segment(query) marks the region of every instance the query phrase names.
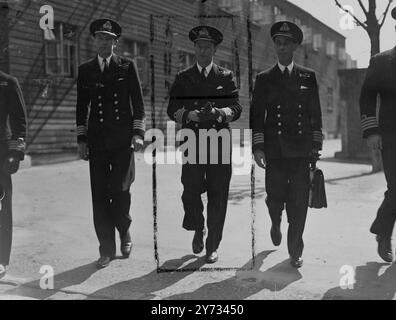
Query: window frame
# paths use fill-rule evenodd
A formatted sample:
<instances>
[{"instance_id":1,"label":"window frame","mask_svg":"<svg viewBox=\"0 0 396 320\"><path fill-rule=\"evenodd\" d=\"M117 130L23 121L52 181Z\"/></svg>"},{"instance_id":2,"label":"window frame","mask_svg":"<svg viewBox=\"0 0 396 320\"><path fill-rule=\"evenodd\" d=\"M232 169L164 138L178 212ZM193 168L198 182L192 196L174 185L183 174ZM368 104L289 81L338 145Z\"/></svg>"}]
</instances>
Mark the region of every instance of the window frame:
<instances>
[{"instance_id":1,"label":"window frame","mask_svg":"<svg viewBox=\"0 0 396 320\"><path fill-rule=\"evenodd\" d=\"M77 76L77 71L79 60L79 43L77 35L77 26L73 25L70 25L74 30L76 37L74 41L69 39L64 39L64 26L68 23L62 22L58 22L53 30L49 29L43 31L44 41L44 62L45 74L49 76L58 76L75 79ZM46 39L45 32L50 32L54 35L54 30L58 31L59 35L59 39ZM57 68L60 72L53 72L49 64L51 61L55 61L57 64ZM56 55L50 55L49 48L52 45L54 45L56 51ZM70 52L73 48L75 52L74 55L74 62ZM65 68L65 62L67 62L67 68Z\"/></svg>"}]
</instances>

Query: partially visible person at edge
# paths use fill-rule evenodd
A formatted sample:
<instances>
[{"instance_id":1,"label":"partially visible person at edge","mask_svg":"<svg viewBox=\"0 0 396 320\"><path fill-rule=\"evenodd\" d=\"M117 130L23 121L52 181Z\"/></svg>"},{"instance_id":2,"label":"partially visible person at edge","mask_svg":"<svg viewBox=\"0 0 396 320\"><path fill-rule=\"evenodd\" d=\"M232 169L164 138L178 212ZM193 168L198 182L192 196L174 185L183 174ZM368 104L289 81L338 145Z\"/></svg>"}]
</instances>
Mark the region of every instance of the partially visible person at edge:
<instances>
[{"instance_id":1,"label":"partially visible person at edge","mask_svg":"<svg viewBox=\"0 0 396 320\"><path fill-rule=\"evenodd\" d=\"M384 171L387 184L387 189L384 200L378 210L376 218L370 228L370 232L376 235L378 247L378 254L385 262L393 262L393 252L391 240L394 228L396 217L396 105L396 46L393 49L374 55L371 59L364 83L361 90L360 104L361 122L364 137L370 149L381 151ZM377 97L380 97L379 117L377 119ZM396 20L396 7L392 11L392 17Z\"/></svg>"},{"instance_id":2,"label":"partially visible person at edge","mask_svg":"<svg viewBox=\"0 0 396 320\"><path fill-rule=\"evenodd\" d=\"M17 79L1 71L0 72L0 207L0 278L5 277L10 260L12 241L13 222L12 205L12 180L11 175L15 174L19 169L20 163L24 158L26 144L25 143L27 127L27 120L25 104L22 92Z\"/></svg>"}]
</instances>

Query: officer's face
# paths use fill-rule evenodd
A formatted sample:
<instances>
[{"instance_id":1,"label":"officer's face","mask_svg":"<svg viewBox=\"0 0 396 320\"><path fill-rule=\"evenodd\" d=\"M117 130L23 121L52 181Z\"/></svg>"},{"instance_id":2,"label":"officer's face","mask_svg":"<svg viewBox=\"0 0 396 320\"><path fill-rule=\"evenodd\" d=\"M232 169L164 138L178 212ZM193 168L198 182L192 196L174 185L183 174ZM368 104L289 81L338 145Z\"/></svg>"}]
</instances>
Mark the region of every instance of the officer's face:
<instances>
[{"instance_id":1,"label":"officer's face","mask_svg":"<svg viewBox=\"0 0 396 320\"><path fill-rule=\"evenodd\" d=\"M288 65L292 62L294 53L298 46L298 44L291 39L287 37L281 36L279 36L275 38L274 42L275 46L275 50L277 54L279 62L283 65L287 66Z\"/></svg>"},{"instance_id":2,"label":"officer's face","mask_svg":"<svg viewBox=\"0 0 396 320\"><path fill-rule=\"evenodd\" d=\"M216 51L216 47L214 43L210 41L204 40L199 40L195 42L195 53L197 61L202 67L205 67L211 63L213 59L213 57Z\"/></svg>"},{"instance_id":3,"label":"officer's face","mask_svg":"<svg viewBox=\"0 0 396 320\"><path fill-rule=\"evenodd\" d=\"M94 38L94 44L96 48L96 49L100 56L105 57L110 56L113 52L118 42L118 40L113 36L108 34L102 33L97 33Z\"/></svg>"}]
</instances>

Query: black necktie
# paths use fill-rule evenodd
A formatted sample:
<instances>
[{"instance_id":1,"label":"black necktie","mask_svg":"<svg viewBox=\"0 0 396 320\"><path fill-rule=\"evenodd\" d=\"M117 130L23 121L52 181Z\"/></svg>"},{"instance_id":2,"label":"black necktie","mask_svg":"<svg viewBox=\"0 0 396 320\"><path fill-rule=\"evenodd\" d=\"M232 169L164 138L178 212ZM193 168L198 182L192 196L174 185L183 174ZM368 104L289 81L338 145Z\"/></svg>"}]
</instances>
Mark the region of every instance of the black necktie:
<instances>
[{"instance_id":1,"label":"black necktie","mask_svg":"<svg viewBox=\"0 0 396 320\"><path fill-rule=\"evenodd\" d=\"M283 73L285 79L289 79L289 75L290 76L288 68L286 67Z\"/></svg>"},{"instance_id":2,"label":"black necktie","mask_svg":"<svg viewBox=\"0 0 396 320\"><path fill-rule=\"evenodd\" d=\"M103 68L103 73L107 73L109 69L109 65L108 64L107 59L103 59L104 69Z\"/></svg>"},{"instance_id":3,"label":"black necktie","mask_svg":"<svg viewBox=\"0 0 396 320\"><path fill-rule=\"evenodd\" d=\"M206 79L206 75L205 74L206 68L202 68L201 73L202 78L205 79Z\"/></svg>"}]
</instances>

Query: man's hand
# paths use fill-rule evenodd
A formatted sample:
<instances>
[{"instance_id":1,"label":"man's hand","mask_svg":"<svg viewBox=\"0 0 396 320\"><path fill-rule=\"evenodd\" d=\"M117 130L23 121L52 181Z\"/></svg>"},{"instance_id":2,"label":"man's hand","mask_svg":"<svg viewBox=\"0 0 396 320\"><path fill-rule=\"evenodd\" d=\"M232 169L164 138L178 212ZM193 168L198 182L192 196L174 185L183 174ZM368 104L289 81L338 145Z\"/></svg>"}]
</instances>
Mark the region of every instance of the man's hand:
<instances>
[{"instance_id":1,"label":"man's hand","mask_svg":"<svg viewBox=\"0 0 396 320\"><path fill-rule=\"evenodd\" d=\"M188 119L189 121L200 122L200 112L196 110L194 111L189 112L188 117Z\"/></svg>"},{"instance_id":2,"label":"man's hand","mask_svg":"<svg viewBox=\"0 0 396 320\"><path fill-rule=\"evenodd\" d=\"M201 110L200 116L200 120L201 122L217 120L219 118L220 114L220 112L214 107L214 103L208 101L205 105Z\"/></svg>"},{"instance_id":3,"label":"man's hand","mask_svg":"<svg viewBox=\"0 0 396 320\"><path fill-rule=\"evenodd\" d=\"M10 175L14 174L19 170L20 160L12 156L9 156L5 161L3 165L3 172Z\"/></svg>"},{"instance_id":4,"label":"man's hand","mask_svg":"<svg viewBox=\"0 0 396 320\"><path fill-rule=\"evenodd\" d=\"M132 146L135 152L137 152L141 151L144 147L144 143L143 139L139 136L133 136L132 141Z\"/></svg>"},{"instance_id":5,"label":"man's hand","mask_svg":"<svg viewBox=\"0 0 396 320\"><path fill-rule=\"evenodd\" d=\"M89 150L87 145L88 144L84 142L80 142L78 145L78 150L80 158L81 159L85 161L88 161L89 159Z\"/></svg>"},{"instance_id":6,"label":"man's hand","mask_svg":"<svg viewBox=\"0 0 396 320\"><path fill-rule=\"evenodd\" d=\"M315 149L317 148L313 149L312 148L311 155L311 161L310 161L312 168L315 168L316 166L317 161L320 159L321 154L319 153L319 149Z\"/></svg>"},{"instance_id":7,"label":"man's hand","mask_svg":"<svg viewBox=\"0 0 396 320\"><path fill-rule=\"evenodd\" d=\"M258 166L264 169L266 169L266 161L265 154L264 152L260 150L256 150L254 153L255 162L256 162Z\"/></svg>"},{"instance_id":8,"label":"man's hand","mask_svg":"<svg viewBox=\"0 0 396 320\"><path fill-rule=\"evenodd\" d=\"M367 138L367 142L368 146L371 150L382 150L382 139L380 135L378 134L373 134L375 135L371 135Z\"/></svg>"}]
</instances>

